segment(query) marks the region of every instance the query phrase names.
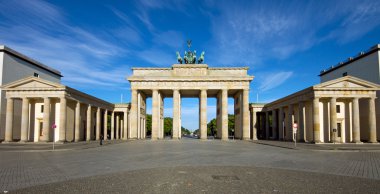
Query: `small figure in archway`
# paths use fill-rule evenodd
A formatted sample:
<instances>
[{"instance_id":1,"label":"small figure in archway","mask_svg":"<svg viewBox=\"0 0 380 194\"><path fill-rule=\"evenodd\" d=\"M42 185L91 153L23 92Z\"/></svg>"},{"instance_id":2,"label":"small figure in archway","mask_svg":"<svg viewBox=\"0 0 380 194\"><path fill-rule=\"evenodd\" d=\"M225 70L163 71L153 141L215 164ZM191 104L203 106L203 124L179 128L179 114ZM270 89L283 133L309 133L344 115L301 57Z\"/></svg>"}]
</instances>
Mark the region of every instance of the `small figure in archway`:
<instances>
[{"instance_id":1,"label":"small figure in archway","mask_svg":"<svg viewBox=\"0 0 380 194\"><path fill-rule=\"evenodd\" d=\"M100 137L100 145L104 144L103 143L103 140L104 136L102 134Z\"/></svg>"}]
</instances>

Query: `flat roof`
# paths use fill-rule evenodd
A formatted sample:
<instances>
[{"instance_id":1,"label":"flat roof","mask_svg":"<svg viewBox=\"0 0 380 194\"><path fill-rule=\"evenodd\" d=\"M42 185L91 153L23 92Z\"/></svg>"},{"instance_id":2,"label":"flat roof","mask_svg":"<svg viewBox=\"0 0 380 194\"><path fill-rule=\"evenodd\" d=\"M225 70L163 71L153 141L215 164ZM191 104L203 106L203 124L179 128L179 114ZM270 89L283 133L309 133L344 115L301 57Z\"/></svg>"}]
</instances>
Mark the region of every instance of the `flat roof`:
<instances>
[{"instance_id":1,"label":"flat roof","mask_svg":"<svg viewBox=\"0 0 380 194\"><path fill-rule=\"evenodd\" d=\"M57 70L45 65L18 52L4 45L0 45L0 52L4 52L11 55L16 57L20 59L28 62L36 66L45 70L61 77L63 77L61 74L61 72Z\"/></svg>"},{"instance_id":2,"label":"flat roof","mask_svg":"<svg viewBox=\"0 0 380 194\"><path fill-rule=\"evenodd\" d=\"M379 44L372 46L369 50L362 52L361 52L357 55L354 57L350 57L345 61L338 63L335 67L334 65L328 68L321 71L319 75L320 76L322 76L337 69L347 65L358 60L367 56L380 50L380 44Z\"/></svg>"}]
</instances>

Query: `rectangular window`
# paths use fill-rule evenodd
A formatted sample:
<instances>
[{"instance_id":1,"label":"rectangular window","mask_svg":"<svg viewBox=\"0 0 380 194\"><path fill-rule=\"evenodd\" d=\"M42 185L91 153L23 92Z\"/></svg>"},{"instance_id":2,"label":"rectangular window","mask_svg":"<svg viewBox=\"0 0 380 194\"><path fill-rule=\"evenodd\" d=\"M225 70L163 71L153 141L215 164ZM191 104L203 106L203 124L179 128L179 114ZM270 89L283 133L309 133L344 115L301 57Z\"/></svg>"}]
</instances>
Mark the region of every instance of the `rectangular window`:
<instances>
[{"instance_id":1,"label":"rectangular window","mask_svg":"<svg viewBox=\"0 0 380 194\"><path fill-rule=\"evenodd\" d=\"M336 105L336 112L339 113L340 113L340 105Z\"/></svg>"},{"instance_id":2,"label":"rectangular window","mask_svg":"<svg viewBox=\"0 0 380 194\"><path fill-rule=\"evenodd\" d=\"M41 105L41 113L45 112L44 111L44 105Z\"/></svg>"},{"instance_id":3,"label":"rectangular window","mask_svg":"<svg viewBox=\"0 0 380 194\"><path fill-rule=\"evenodd\" d=\"M34 73L34 77L39 77L39 74L38 73Z\"/></svg>"},{"instance_id":4,"label":"rectangular window","mask_svg":"<svg viewBox=\"0 0 380 194\"><path fill-rule=\"evenodd\" d=\"M347 72L344 72L342 75L343 77L348 75Z\"/></svg>"}]
</instances>

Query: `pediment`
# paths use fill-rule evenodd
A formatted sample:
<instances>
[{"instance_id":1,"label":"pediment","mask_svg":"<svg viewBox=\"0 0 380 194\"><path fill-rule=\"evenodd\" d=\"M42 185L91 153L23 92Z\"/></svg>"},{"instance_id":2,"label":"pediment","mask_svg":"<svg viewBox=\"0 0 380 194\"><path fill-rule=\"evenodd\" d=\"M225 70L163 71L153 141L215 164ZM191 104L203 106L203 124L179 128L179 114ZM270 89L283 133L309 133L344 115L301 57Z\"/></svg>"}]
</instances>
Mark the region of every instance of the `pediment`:
<instances>
[{"instance_id":1,"label":"pediment","mask_svg":"<svg viewBox=\"0 0 380 194\"><path fill-rule=\"evenodd\" d=\"M45 80L40 78L34 77L29 77L9 83L3 86L2 89L7 90L21 89L25 90L36 89L60 89L65 88L65 86L61 84Z\"/></svg>"},{"instance_id":2,"label":"pediment","mask_svg":"<svg viewBox=\"0 0 380 194\"><path fill-rule=\"evenodd\" d=\"M380 86L377 84L364 80L351 76L346 76L341 78L340 78L326 82L319 84L314 86L314 88L318 88L323 89L323 88L328 89L360 89L379 90L380 88Z\"/></svg>"}]
</instances>

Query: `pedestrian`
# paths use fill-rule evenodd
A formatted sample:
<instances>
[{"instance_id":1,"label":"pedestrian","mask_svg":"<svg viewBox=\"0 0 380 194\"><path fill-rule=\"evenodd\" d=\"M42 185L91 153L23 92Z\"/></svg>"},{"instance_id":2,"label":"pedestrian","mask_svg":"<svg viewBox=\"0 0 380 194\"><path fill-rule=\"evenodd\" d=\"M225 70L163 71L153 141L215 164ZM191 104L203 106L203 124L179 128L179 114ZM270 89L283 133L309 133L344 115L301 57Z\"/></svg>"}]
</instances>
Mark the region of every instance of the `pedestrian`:
<instances>
[{"instance_id":1,"label":"pedestrian","mask_svg":"<svg viewBox=\"0 0 380 194\"><path fill-rule=\"evenodd\" d=\"M103 142L103 135L101 135L100 140L100 145L104 144L103 143L102 140Z\"/></svg>"}]
</instances>

